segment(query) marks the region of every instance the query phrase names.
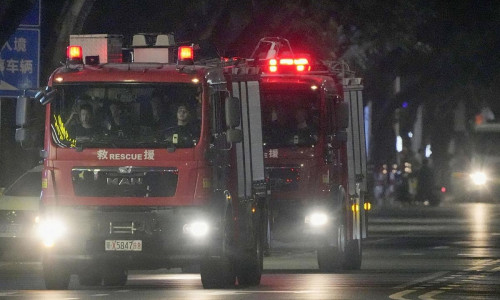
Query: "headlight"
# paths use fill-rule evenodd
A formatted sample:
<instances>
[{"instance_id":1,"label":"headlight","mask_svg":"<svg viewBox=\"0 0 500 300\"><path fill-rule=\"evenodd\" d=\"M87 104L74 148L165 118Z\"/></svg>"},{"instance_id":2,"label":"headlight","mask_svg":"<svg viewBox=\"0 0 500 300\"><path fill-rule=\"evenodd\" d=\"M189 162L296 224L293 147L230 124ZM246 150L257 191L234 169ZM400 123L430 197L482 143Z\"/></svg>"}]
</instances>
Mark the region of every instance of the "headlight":
<instances>
[{"instance_id":1,"label":"headlight","mask_svg":"<svg viewBox=\"0 0 500 300\"><path fill-rule=\"evenodd\" d=\"M483 172L475 172L469 175L471 176L472 182L476 185L482 185L486 184L487 178L486 174Z\"/></svg>"},{"instance_id":2,"label":"headlight","mask_svg":"<svg viewBox=\"0 0 500 300\"><path fill-rule=\"evenodd\" d=\"M328 221L328 217L326 213L320 212L315 212L310 214L305 217L305 223L308 224L309 224L314 227L319 227L325 225Z\"/></svg>"},{"instance_id":3,"label":"headlight","mask_svg":"<svg viewBox=\"0 0 500 300\"><path fill-rule=\"evenodd\" d=\"M199 237L197 238L203 237L207 235L209 231L209 226L207 222L203 221L194 221L183 226L183 232L190 235L194 237Z\"/></svg>"},{"instance_id":4,"label":"headlight","mask_svg":"<svg viewBox=\"0 0 500 300\"><path fill-rule=\"evenodd\" d=\"M59 220L53 219L48 220L42 220L38 223L37 232L38 236L46 247L52 247L58 239L64 236L66 232L66 228L63 222Z\"/></svg>"}]
</instances>

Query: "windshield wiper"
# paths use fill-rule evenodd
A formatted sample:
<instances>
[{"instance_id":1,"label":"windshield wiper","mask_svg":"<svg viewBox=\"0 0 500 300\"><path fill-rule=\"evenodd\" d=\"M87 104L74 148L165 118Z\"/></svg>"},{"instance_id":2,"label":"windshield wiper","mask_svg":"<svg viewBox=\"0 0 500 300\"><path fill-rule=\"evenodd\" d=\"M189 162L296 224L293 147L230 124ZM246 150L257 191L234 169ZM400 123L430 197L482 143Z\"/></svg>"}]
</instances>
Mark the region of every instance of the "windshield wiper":
<instances>
[{"instance_id":1,"label":"windshield wiper","mask_svg":"<svg viewBox=\"0 0 500 300\"><path fill-rule=\"evenodd\" d=\"M116 144L111 140L103 140L99 138L91 137L76 137L76 140L75 147L78 152L82 151L84 148L95 147L99 146L100 147L107 147L116 148Z\"/></svg>"}]
</instances>

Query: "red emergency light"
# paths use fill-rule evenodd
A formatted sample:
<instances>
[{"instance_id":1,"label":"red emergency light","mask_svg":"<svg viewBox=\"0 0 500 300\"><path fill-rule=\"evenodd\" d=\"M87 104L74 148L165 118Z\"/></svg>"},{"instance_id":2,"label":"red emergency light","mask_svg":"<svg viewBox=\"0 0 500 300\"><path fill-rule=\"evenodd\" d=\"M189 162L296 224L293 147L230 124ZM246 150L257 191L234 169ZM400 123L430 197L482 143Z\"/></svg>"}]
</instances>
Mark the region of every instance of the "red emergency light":
<instances>
[{"instance_id":1,"label":"red emergency light","mask_svg":"<svg viewBox=\"0 0 500 300\"><path fill-rule=\"evenodd\" d=\"M275 59L270 59L269 62L269 71L273 73L276 72L277 72L278 69L277 64L277 60Z\"/></svg>"},{"instance_id":2,"label":"red emergency light","mask_svg":"<svg viewBox=\"0 0 500 300\"><path fill-rule=\"evenodd\" d=\"M194 58L194 54L193 47L191 46L180 46L178 49L178 60L182 61L189 60L193 60Z\"/></svg>"},{"instance_id":3,"label":"red emergency light","mask_svg":"<svg viewBox=\"0 0 500 300\"><path fill-rule=\"evenodd\" d=\"M290 71L290 67L296 66L294 67L295 71L300 72L307 71L305 70L310 70L309 62L307 58L300 58L296 59L292 58L282 58L278 60L273 58L269 60L269 72L274 73L278 72L278 70L279 66L283 66L288 71Z\"/></svg>"},{"instance_id":4,"label":"red emergency light","mask_svg":"<svg viewBox=\"0 0 500 300\"><path fill-rule=\"evenodd\" d=\"M68 46L67 49L67 60L72 62L79 63L83 63L83 56L82 47L80 46Z\"/></svg>"}]
</instances>

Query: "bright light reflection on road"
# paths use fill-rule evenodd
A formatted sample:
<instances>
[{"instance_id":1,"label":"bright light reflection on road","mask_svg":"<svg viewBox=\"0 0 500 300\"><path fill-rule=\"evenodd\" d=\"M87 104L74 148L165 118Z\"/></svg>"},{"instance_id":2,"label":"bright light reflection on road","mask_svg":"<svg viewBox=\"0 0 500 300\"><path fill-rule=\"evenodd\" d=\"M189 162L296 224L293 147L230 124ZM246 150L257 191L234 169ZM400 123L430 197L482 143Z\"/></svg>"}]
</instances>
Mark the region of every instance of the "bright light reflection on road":
<instances>
[{"instance_id":1,"label":"bright light reflection on road","mask_svg":"<svg viewBox=\"0 0 500 300\"><path fill-rule=\"evenodd\" d=\"M491 217L489 213L489 205L482 203L476 203L472 205L469 211L469 217L471 226L470 230L472 241L474 246L471 254L474 256L480 256L485 255L485 247L487 247L489 243L488 226L489 218Z\"/></svg>"}]
</instances>

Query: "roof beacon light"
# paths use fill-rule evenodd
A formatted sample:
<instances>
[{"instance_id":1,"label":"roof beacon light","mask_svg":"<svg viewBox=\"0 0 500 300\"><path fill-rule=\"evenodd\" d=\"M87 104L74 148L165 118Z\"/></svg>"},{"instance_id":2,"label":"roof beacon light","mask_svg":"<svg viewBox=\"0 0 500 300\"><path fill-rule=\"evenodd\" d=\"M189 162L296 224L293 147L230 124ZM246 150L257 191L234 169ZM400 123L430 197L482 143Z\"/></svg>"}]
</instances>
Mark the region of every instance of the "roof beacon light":
<instances>
[{"instance_id":1,"label":"roof beacon light","mask_svg":"<svg viewBox=\"0 0 500 300\"><path fill-rule=\"evenodd\" d=\"M67 49L67 60L74 63L83 63L83 58L82 47L80 46L68 46Z\"/></svg>"},{"instance_id":2,"label":"roof beacon light","mask_svg":"<svg viewBox=\"0 0 500 300\"><path fill-rule=\"evenodd\" d=\"M272 73L277 72L277 60L275 59L270 59L269 62L269 71Z\"/></svg>"},{"instance_id":3,"label":"roof beacon light","mask_svg":"<svg viewBox=\"0 0 500 300\"><path fill-rule=\"evenodd\" d=\"M309 62L307 58L300 58L296 59L290 58L280 58L278 62L278 60L273 58L269 60L269 71L272 73L276 73L278 70L278 66L283 66L286 70L291 71L289 68L295 66L295 70L298 72L309 71L310 69Z\"/></svg>"},{"instance_id":4,"label":"roof beacon light","mask_svg":"<svg viewBox=\"0 0 500 300\"><path fill-rule=\"evenodd\" d=\"M279 62L280 64L281 65L292 65L294 64L294 60L291 58L282 58L282 60L281 58Z\"/></svg>"},{"instance_id":5,"label":"roof beacon light","mask_svg":"<svg viewBox=\"0 0 500 300\"><path fill-rule=\"evenodd\" d=\"M295 64L298 72L302 72L306 70L306 66L308 66L307 70L310 70L309 63L308 59L306 58L297 58L299 59L294 59L294 66Z\"/></svg>"},{"instance_id":6,"label":"roof beacon light","mask_svg":"<svg viewBox=\"0 0 500 300\"><path fill-rule=\"evenodd\" d=\"M178 63L181 64L193 64L194 60L194 51L192 46L180 46L178 49Z\"/></svg>"}]
</instances>

